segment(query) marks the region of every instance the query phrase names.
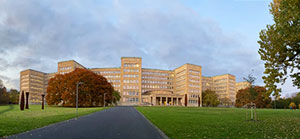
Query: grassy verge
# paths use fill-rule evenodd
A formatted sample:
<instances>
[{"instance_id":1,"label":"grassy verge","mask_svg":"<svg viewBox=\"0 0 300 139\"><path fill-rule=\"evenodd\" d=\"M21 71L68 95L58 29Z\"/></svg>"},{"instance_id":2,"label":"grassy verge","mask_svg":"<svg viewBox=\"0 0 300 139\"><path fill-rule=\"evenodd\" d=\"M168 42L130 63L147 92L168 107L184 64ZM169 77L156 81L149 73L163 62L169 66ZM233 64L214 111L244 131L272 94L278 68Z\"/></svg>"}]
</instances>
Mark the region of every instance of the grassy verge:
<instances>
[{"instance_id":1,"label":"grassy verge","mask_svg":"<svg viewBox=\"0 0 300 139\"><path fill-rule=\"evenodd\" d=\"M245 120L246 109L228 108L196 108L174 107L137 107L137 109L146 116L149 120L163 131L168 137L173 138L300 138L300 110L284 110L262 109L257 110L258 122L250 122Z\"/></svg>"},{"instance_id":2,"label":"grassy verge","mask_svg":"<svg viewBox=\"0 0 300 139\"><path fill-rule=\"evenodd\" d=\"M45 110L41 110L41 106L39 105L31 105L29 106L29 110L20 111L19 106L17 105L7 105L3 106L0 106L0 137L14 134L30 130L48 125L54 123L77 117L75 116L76 109L74 108L55 107L45 106ZM102 110L104 109L99 107L95 107L93 108L79 108L78 112L79 116L85 115Z\"/></svg>"}]
</instances>

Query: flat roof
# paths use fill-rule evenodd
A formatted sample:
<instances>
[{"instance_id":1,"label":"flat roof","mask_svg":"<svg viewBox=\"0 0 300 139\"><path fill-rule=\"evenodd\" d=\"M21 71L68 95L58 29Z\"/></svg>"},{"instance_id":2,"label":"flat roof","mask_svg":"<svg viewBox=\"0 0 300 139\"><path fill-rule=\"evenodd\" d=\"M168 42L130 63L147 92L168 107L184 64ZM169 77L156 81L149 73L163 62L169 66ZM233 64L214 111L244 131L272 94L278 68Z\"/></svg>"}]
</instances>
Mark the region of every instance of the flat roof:
<instances>
[{"instance_id":1,"label":"flat roof","mask_svg":"<svg viewBox=\"0 0 300 139\"><path fill-rule=\"evenodd\" d=\"M126 58L131 58L142 59L141 57L121 57L121 59Z\"/></svg>"},{"instance_id":2,"label":"flat roof","mask_svg":"<svg viewBox=\"0 0 300 139\"><path fill-rule=\"evenodd\" d=\"M71 62L71 61L76 63L85 68L86 70L87 68L76 61L74 60L68 60L64 61L61 61L57 63L70 62Z\"/></svg>"},{"instance_id":3,"label":"flat roof","mask_svg":"<svg viewBox=\"0 0 300 139\"><path fill-rule=\"evenodd\" d=\"M39 71L31 69L28 69L21 71L21 73L27 71L32 71L41 73L46 74L46 73Z\"/></svg>"},{"instance_id":4,"label":"flat roof","mask_svg":"<svg viewBox=\"0 0 300 139\"><path fill-rule=\"evenodd\" d=\"M201 67L202 70L202 66L188 63L186 63L174 69L175 70L182 67L186 65L191 65Z\"/></svg>"}]
</instances>

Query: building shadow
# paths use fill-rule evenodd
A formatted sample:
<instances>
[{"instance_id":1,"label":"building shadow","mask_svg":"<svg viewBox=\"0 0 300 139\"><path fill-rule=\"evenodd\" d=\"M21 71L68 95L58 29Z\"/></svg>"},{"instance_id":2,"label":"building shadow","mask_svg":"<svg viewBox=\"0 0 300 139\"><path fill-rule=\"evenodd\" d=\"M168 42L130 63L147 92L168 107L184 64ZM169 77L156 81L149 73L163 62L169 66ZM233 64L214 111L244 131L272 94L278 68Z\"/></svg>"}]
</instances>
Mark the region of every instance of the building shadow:
<instances>
[{"instance_id":1,"label":"building shadow","mask_svg":"<svg viewBox=\"0 0 300 139\"><path fill-rule=\"evenodd\" d=\"M2 114L6 112L11 111L13 109L13 105L9 105L9 107L8 108L1 111L0 110L0 114Z\"/></svg>"}]
</instances>

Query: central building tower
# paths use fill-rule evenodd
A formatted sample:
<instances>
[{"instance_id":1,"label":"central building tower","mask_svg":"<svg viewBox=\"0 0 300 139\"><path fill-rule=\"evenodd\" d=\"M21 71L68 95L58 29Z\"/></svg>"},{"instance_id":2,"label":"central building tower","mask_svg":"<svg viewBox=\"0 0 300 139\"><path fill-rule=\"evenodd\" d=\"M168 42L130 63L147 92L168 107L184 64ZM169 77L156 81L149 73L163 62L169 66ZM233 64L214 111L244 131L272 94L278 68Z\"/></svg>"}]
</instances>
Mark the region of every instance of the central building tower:
<instances>
[{"instance_id":1,"label":"central building tower","mask_svg":"<svg viewBox=\"0 0 300 139\"><path fill-rule=\"evenodd\" d=\"M141 103L141 93L142 91L141 86L142 66L142 59L138 57L122 57L121 60L121 105L140 105Z\"/></svg>"}]
</instances>

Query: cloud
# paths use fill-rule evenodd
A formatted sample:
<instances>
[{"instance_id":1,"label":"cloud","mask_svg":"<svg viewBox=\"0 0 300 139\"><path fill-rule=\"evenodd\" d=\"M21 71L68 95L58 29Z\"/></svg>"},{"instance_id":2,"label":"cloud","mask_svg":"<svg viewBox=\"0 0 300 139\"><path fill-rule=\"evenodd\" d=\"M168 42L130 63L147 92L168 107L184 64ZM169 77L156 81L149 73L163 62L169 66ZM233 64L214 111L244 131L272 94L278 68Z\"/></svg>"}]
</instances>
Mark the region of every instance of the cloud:
<instances>
[{"instance_id":1,"label":"cloud","mask_svg":"<svg viewBox=\"0 0 300 139\"><path fill-rule=\"evenodd\" d=\"M26 2L15 0L1 0L0 5L0 69L7 69L0 72L0 77L9 85L18 89L19 71L30 68L46 72L56 72L56 62L64 60L73 59L88 67L111 67L120 66L120 56L139 56L143 58L144 67L156 68L173 69L185 63L191 63L203 66L204 75L210 76L227 73L237 75L239 80L253 69L262 69L262 64L257 57L256 50L243 44L238 35L229 35L223 32L220 26L212 19L204 18L200 15L179 1L167 0L162 1L160 0L148 1L140 0L132 2L124 0L120 1L116 0L112 1L83 1L79 0L71 1L63 1L55 0L51 1L31 0ZM256 71L257 76L262 76L262 71L260 70Z\"/></svg>"}]
</instances>

